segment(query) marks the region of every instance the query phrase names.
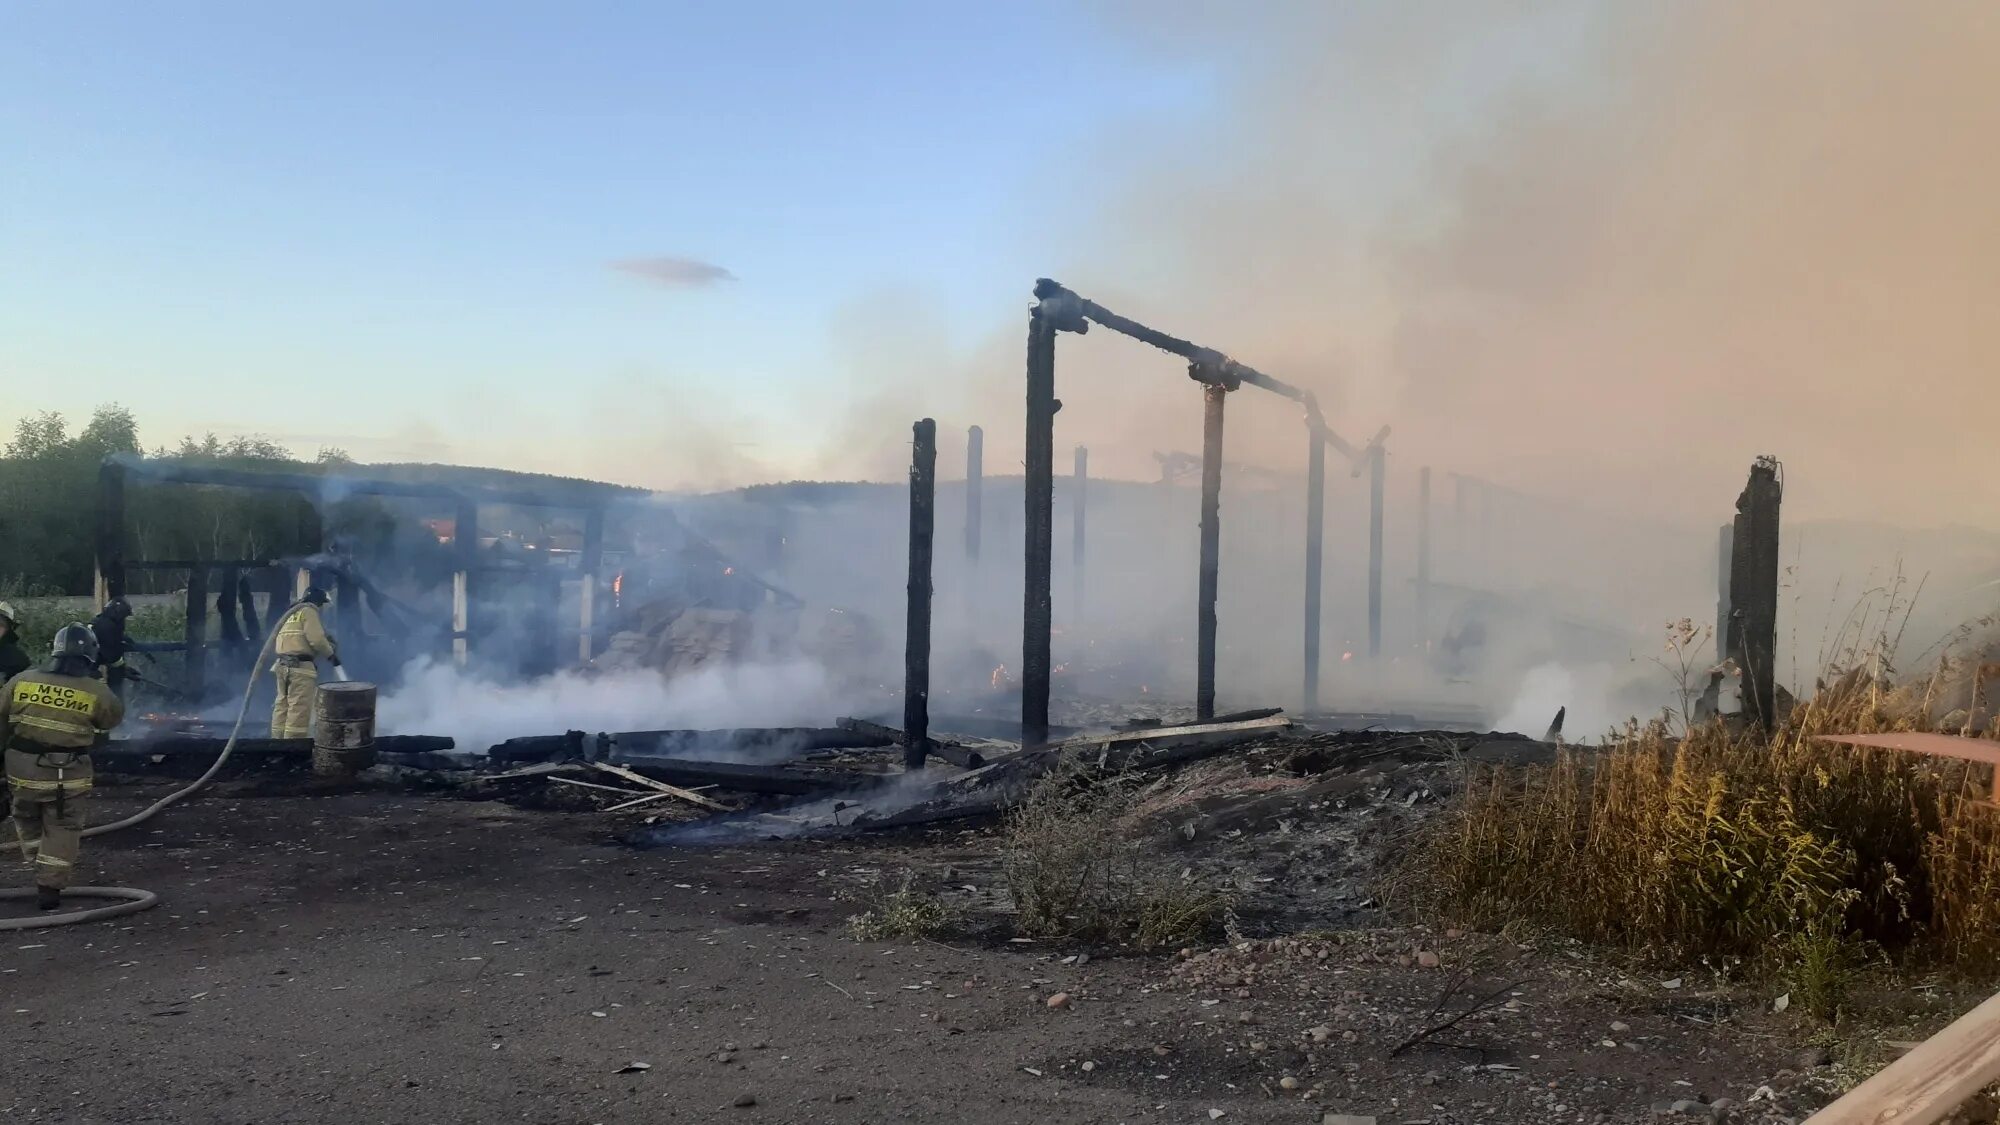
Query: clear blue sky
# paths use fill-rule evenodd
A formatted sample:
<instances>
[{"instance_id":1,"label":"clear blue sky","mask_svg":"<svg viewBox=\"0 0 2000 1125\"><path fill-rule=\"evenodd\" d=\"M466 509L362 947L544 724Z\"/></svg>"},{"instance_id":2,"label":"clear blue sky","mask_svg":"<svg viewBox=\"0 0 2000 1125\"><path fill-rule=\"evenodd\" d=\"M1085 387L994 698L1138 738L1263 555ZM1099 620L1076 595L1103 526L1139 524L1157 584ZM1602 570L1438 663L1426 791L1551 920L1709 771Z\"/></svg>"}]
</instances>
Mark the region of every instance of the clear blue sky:
<instances>
[{"instance_id":1,"label":"clear blue sky","mask_svg":"<svg viewBox=\"0 0 2000 1125\"><path fill-rule=\"evenodd\" d=\"M835 365L829 334L842 309L877 292L918 293L949 334L984 334L1024 293L1055 247L1033 216L1036 175L1060 170L1116 122L1197 114L1213 100L1213 74L1121 45L1107 26L1063 4L340 3L36 4L0 0L0 424L35 409L81 416L105 400L133 407L150 442L204 430L265 433L302 450L339 443L365 459L432 457L561 468L560 447L588 442L590 417L570 392L712 380L746 410L777 408L776 445L811 426L792 405ZM713 263L735 280L673 288L612 266L661 256Z\"/></svg>"}]
</instances>

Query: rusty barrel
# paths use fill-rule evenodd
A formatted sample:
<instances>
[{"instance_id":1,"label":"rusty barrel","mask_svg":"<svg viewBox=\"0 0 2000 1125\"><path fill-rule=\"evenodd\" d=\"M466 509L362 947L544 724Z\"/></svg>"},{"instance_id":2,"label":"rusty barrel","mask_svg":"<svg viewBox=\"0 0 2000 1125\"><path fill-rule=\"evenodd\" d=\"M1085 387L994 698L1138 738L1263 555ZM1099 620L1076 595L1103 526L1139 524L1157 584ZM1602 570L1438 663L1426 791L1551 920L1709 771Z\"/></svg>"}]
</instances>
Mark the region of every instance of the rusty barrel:
<instances>
[{"instance_id":1,"label":"rusty barrel","mask_svg":"<svg viewBox=\"0 0 2000 1125\"><path fill-rule=\"evenodd\" d=\"M343 681L319 685L312 757L314 775L325 778L348 778L375 762L375 723L377 687L371 683Z\"/></svg>"}]
</instances>

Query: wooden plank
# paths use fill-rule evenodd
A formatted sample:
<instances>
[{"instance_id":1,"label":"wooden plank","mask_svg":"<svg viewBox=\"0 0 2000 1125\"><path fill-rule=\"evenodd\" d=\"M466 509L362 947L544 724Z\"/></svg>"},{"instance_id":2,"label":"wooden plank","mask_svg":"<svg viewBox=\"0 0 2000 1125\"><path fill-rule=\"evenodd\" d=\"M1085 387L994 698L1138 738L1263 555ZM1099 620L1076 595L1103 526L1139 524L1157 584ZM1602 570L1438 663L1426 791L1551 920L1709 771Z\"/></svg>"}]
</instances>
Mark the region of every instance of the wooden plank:
<instances>
[{"instance_id":1,"label":"wooden plank","mask_svg":"<svg viewBox=\"0 0 2000 1125\"><path fill-rule=\"evenodd\" d=\"M728 805L712 800L697 793L648 778L634 771L621 766L602 762L590 762L591 767L666 794L670 794L690 803L717 811L733 811Z\"/></svg>"},{"instance_id":2,"label":"wooden plank","mask_svg":"<svg viewBox=\"0 0 2000 1125\"><path fill-rule=\"evenodd\" d=\"M850 778L733 763L662 757L619 754L619 763L655 780L668 782L692 789L711 786L748 792L790 795L817 794L839 789L874 776L865 774Z\"/></svg>"},{"instance_id":3,"label":"wooden plank","mask_svg":"<svg viewBox=\"0 0 2000 1125\"><path fill-rule=\"evenodd\" d=\"M1886 732L1874 734L1830 735L1818 736L1820 740L1850 745L1906 751L1996 765L2000 765L2000 742L1942 734L1909 732Z\"/></svg>"},{"instance_id":4,"label":"wooden plank","mask_svg":"<svg viewBox=\"0 0 2000 1125\"><path fill-rule=\"evenodd\" d=\"M624 788L605 785L593 782L559 776L550 776L549 780L553 782L611 793L627 797L636 795L634 790ZM659 796L665 796L668 794L653 794Z\"/></svg>"},{"instance_id":5,"label":"wooden plank","mask_svg":"<svg viewBox=\"0 0 2000 1125\"><path fill-rule=\"evenodd\" d=\"M1806 1125L1933 1125L1941 1121L1981 1089L2000 1080L2000 995L1989 999L1807 1120Z\"/></svg>"},{"instance_id":6,"label":"wooden plank","mask_svg":"<svg viewBox=\"0 0 2000 1125\"><path fill-rule=\"evenodd\" d=\"M607 812L615 812L667 799L676 795L667 793L652 793L638 798L607 807L600 811Z\"/></svg>"}]
</instances>

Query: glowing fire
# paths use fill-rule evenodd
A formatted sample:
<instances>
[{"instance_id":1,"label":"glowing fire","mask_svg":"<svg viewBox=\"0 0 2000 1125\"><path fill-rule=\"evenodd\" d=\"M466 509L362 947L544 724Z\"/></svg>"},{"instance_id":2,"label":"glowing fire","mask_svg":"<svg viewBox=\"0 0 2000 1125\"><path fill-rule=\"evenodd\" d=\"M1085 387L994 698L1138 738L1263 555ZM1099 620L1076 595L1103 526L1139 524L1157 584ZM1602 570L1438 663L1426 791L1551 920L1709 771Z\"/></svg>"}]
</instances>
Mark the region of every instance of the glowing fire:
<instances>
[{"instance_id":1,"label":"glowing fire","mask_svg":"<svg viewBox=\"0 0 2000 1125\"><path fill-rule=\"evenodd\" d=\"M725 567L722 573L726 576L733 575L734 570L733 566L725 566Z\"/></svg>"},{"instance_id":2,"label":"glowing fire","mask_svg":"<svg viewBox=\"0 0 2000 1125\"><path fill-rule=\"evenodd\" d=\"M1354 654L1350 651L1344 651L1341 656L1341 660L1344 662L1352 660Z\"/></svg>"},{"instance_id":3,"label":"glowing fire","mask_svg":"<svg viewBox=\"0 0 2000 1125\"><path fill-rule=\"evenodd\" d=\"M1052 669L1052 674L1064 674L1067 670L1067 662L1056 664Z\"/></svg>"},{"instance_id":4,"label":"glowing fire","mask_svg":"<svg viewBox=\"0 0 2000 1125\"><path fill-rule=\"evenodd\" d=\"M1002 663L993 670L990 681L991 687L996 690L1004 689L1008 681L1006 664Z\"/></svg>"}]
</instances>

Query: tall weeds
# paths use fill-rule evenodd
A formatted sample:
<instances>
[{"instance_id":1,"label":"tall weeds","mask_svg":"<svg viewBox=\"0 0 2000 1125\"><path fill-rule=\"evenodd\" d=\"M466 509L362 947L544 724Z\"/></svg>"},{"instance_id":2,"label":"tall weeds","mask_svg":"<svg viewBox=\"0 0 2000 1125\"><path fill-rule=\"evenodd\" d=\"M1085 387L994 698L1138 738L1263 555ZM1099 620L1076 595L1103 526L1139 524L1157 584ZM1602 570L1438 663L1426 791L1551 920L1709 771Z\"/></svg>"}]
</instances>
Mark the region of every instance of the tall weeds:
<instances>
[{"instance_id":1,"label":"tall weeds","mask_svg":"<svg viewBox=\"0 0 2000 1125\"><path fill-rule=\"evenodd\" d=\"M1629 725L1597 749L1563 749L1552 765L1527 769L1476 768L1455 805L1431 825L1399 882L1433 910L1458 921L1496 927L1516 920L1553 927L1590 940L1669 957L1727 955L1794 976L1816 1010L1838 1007L1840 970L1866 956L1950 968L1981 977L2000 975L2000 809L1991 802L1991 766L1820 742L1817 734L1924 729L1929 722L1922 683L1894 690L1866 673L1846 675L1795 709L1773 735L1746 734L1713 721L1672 738L1667 721Z\"/></svg>"}]
</instances>

